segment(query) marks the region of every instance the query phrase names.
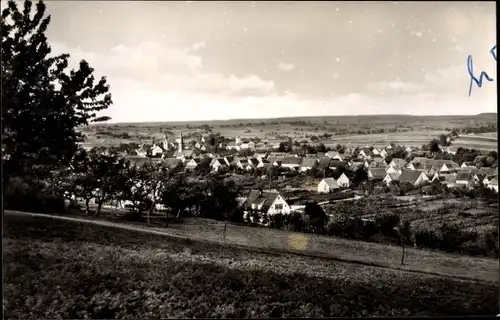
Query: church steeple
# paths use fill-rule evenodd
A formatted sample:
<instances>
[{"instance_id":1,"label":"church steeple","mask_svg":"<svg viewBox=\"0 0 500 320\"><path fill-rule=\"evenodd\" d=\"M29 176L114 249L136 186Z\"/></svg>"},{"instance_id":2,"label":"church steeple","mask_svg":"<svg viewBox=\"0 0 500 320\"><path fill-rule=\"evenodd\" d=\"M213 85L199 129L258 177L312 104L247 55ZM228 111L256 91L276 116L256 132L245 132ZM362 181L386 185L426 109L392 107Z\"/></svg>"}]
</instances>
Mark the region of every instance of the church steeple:
<instances>
[{"instance_id":1,"label":"church steeple","mask_svg":"<svg viewBox=\"0 0 500 320\"><path fill-rule=\"evenodd\" d=\"M178 150L181 154L182 152L184 148L183 149L183 144L182 129L180 131L180 136Z\"/></svg>"}]
</instances>

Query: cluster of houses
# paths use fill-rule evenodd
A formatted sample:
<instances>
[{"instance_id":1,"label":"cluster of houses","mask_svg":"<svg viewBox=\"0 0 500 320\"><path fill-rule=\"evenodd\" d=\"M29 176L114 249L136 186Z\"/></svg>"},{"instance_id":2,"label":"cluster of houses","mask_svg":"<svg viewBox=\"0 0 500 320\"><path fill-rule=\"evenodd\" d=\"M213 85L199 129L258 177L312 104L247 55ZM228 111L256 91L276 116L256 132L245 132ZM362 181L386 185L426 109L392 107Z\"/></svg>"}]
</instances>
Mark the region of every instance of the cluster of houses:
<instances>
[{"instance_id":1,"label":"cluster of houses","mask_svg":"<svg viewBox=\"0 0 500 320\"><path fill-rule=\"evenodd\" d=\"M163 142L156 142L150 147L143 145L132 154L123 154L132 165L140 166L150 161L162 163L166 168L175 168L182 164L185 170L193 170L200 166L208 167L211 171L216 172L226 168L233 167L249 172L260 168L265 169L272 167L284 168L296 172L307 172L313 169L323 172L324 178L317 184L317 193L327 193L341 189L350 188L353 175L359 168L366 168L369 180L390 186L393 182L408 183L416 187L427 184L436 180L449 187L456 187L473 188L481 183L498 193L498 170L489 168L477 168L470 163L464 163L460 165L453 161L433 159L416 156L409 162L399 158L392 158L388 164L386 160L392 149L390 145L382 149L368 147L360 148L355 155L353 149L345 148L341 152L333 151L302 156L297 154L274 152L256 152L256 146L254 142L236 138L234 143L219 146L225 149L243 150L247 149L253 151L253 155L245 157L229 156L220 156L201 151L206 151L206 137L202 137L189 149L185 146L181 130L179 138L172 142L166 134ZM285 200L277 189L271 190L252 190L242 203L246 210L257 210L272 214L280 213L287 214L296 209ZM341 174L336 178L326 176L327 169L335 171L339 168L345 168ZM452 154L457 151L452 148L448 147L442 151ZM405 150L408 154L415 152L408 146Z\"/></svg>"}]
</instances>

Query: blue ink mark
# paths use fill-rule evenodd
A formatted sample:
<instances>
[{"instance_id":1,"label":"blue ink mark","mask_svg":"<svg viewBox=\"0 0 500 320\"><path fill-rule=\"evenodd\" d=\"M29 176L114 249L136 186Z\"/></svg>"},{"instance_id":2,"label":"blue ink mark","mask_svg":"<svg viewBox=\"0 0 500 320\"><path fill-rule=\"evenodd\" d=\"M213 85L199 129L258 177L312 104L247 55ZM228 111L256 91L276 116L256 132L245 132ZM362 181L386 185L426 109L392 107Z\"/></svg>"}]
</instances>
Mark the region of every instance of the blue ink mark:
<instances>
[{"instance_id":1,"label":"blue ink mark","mask_svg":"<svg viewBox=\"0 0 500 320\"><path fill-rule=\"evenodd\" d=\"M496 61L497 61L497 57L496 53L497 45L494 45L490 51L491 54L495 60Z\"/></svg>"},{"instance_id":2,"label":"blue ink mark","mask_svg":"<svg viewBox=\"0 0 500 320\"><path fill-rule=\"evenodd\" d=\"M494 79L492 78L484 71L481 72L478 79L475 77L473 67L473 62L472 55L469 55L467 59L467 66L468 72L470 76L469 95L470 98L472 90L472 89L474 82L477 86L477 87L481 88L483 84L483 80L485 79L490 82L494 81ZM490 51L490 53L497 62L496 49L496 44Z\"/></svg>"}]
</instances>

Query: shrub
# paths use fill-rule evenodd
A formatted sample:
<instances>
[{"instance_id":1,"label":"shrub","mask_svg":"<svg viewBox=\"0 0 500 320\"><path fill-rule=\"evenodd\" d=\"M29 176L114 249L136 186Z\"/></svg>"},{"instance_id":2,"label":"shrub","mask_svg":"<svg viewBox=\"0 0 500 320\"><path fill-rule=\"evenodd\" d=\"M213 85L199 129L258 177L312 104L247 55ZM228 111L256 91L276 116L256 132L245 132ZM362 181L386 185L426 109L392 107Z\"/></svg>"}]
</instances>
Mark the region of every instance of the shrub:
<instances>
[{"instance_id":1,"label":"shrub","mask_svg":"<svg viewBox=\"0 0 500 320\"><path fill-rule=\"evenodd\" d=\"M37 181L27 181L18 177L12 177L10 180L4 192L3 204L5 209L13 210L26 211L38 213L62 213L66 212L66 206L64 198L45 192L41 183Z\"/></svg>"},{"instance_id":2,"label":"shrub","mask_svg":"<svg viewBox=\"0 0 500 320\"><path fill-rule=\"evenodd\" d=\"M275 214L270 217L270 225L268 225L272 228L279 229L283 229L285 221L285 219L283 215L281 214Z\"/></svg>"}]
</instances>

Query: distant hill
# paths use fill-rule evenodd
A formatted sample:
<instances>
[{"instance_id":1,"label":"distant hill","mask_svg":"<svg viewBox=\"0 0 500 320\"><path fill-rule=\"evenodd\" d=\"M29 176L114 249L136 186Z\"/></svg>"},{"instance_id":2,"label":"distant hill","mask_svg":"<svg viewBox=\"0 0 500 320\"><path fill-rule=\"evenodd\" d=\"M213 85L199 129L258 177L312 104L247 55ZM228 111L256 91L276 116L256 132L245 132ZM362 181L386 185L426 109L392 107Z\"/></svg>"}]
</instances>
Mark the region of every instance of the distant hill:
<instances>
[{"instance_id":1,"label":"distant hill","mask_svg":"<svg viewBox=\"0 0 500 320\"><path fill-rule=\"evenodd\" d=\"M360 123L379 122L402 122L425 121L443 121L468 120L497 121L497 113L482 113L477 115L457 115L435 116L422 116L395 114L377 115L360 115L338 116L316 116L294 117L267 118L239 119L215 120L193 121L167 121L161 122L121 123L108 123L103 125L114 125L125 126L144 125L151 127L170 125L195 125L209 124L213 125L247 123L258 123L262 122L266 123L275 122L293 122L300 121L324 123L325 122L339 122L343 123L350 122Z\"/></svg>"}]
</instances>

